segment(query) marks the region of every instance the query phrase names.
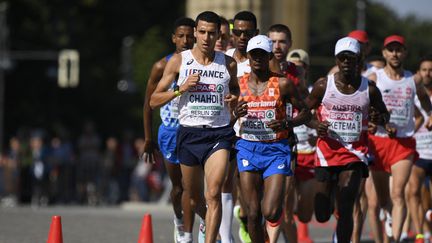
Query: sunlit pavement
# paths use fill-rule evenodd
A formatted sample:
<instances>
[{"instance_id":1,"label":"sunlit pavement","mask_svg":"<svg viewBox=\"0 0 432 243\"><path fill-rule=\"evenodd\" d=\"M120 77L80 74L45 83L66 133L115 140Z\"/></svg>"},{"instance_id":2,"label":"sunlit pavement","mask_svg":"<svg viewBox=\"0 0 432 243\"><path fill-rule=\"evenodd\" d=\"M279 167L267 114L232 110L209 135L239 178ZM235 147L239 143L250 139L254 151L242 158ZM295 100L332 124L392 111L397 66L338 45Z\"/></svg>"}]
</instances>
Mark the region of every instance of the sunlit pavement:
<instances>
[{"instance_id":1,"label":"sunlit pavement","mask_svg":"<svg viewBox=\"0 0 432 243\"><path fill-rule=\"evenodd\" d=\"M59 206L39 208L32 208L28 206L10 207L0 208L0 243L25 243L46 242L51 222L51 217L55 215L60 215L62 220L63 240L64 243L86 243L93 242L114 243L137 242L144 214L149 213L152 215L154 242L156 243L173 242L172 210L170 205L149 204L137 203L125 203L118 207L93 207ZM316 242L330 242L333 231L335 227L335 223L333 219L325 224L320 224L316 222L311 223L309 229L312 239ZM362 238L369 241L371 237L366 223ZM237 235L238 225L234 219L233 228L233 232L236 242L240 242ZM198 230L198 223L195 223L194 234L194 242L197 242L196 237ZM277 242L285 242L282 238Z\"/></svg>"}]
</instances>

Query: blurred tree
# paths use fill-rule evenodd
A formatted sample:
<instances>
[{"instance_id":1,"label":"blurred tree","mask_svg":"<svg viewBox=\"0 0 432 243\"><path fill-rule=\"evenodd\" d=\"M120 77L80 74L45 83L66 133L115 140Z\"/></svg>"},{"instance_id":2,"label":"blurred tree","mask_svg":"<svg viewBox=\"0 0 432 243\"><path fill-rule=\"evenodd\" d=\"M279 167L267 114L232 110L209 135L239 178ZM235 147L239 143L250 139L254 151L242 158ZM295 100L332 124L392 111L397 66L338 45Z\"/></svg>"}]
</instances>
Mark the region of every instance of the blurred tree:
<instances>
[{"instance_id":1,"label":"blurred tree","mask_svg":"<svg viewBox=\"0 0 432 243\"><path fill-rule=\"evenodd\" d=\"M8 21L11 32L10 43L11 50L47 50L58 51L65 48L78 50L80 54L80 86L75 89L61 89L57 87L56 78L57 60L40 61L36 55L32 60L16 60L6 77L6 95L5 128L7 137L12 136L20 126L41 127L49 130L53 123L60 122L70 128L75 134L79 134L84 119L95 120L99 130L105 134L118 134L125 128L134 128L138 135L142 135L142 106L145 83L152 63L170 50L166 48L170 42L171 26L176 19L184 14L184 1L154 0L141 1L137 0L110 1L88 0L69 1L53 0L12 0L9 5ZM120 65L122 39L127 36L132 36L135 40L137 53L133 59L138 92L121 92L117 86L121 78Z\"/></svg>"},{"instance_id":2,"label":"blurred tree","mask_svg":"<svg viewBox=\"0 0 432 243\"><path fill-rule=\"evenodd\" d=\"M356 10L355 1L331 0L325 1L311 1L310 8L311 17L310 22L310 46L309 51L312 57L312 67L310 75L310 81L314 81L321 77L326 75L328 71L334 64L334 45L338 39L346 35L356 28ZM430 45L432 38L432 32L427 30L432 29L432 21L420 20L414 16L410 16L403 18L397 16L397 14L381 3L366 1L366 27L372 47L371 55L381 55L381 50L384 38L389 35L394 34L399 34L405 36L408 46L409 54L405 64L405 68L412 71L416 71L419 59L426 54L432 52Z\"/></svg>"},{"instance_id":3,"label":"blurred tree","mask_svg":"<svg viewBox=\"0 0 432 243\"><path fill-rule=\"evenodd\" d=\"M170 40L173 22L185 13L185 0L178 1L160 0L134 0L112 1L90 0L67 1L59 0L14 0L9 2L8 22L10 31L10 50L51 50L58 51L65 48L77 49L80 53L80 86L75 89L61 89L57 87L56 78L57 60L47 61L39 61L37 56L32 60L13 61L13 68L6 73L5 114L5 125L6 139L11 136L22 126L50 128L55 123L62 123L71 129L74 134L79 134L84 119L93 119L103 135L118 133L126 128L134 128L138 135L142 135L142 107L144 91L152 63L173 50ZM333 51L335 41L356 27L356 12L355 1L328 0L326 1L310 1L310 46L309 51L312 57L311 81L325 75L334 62ZM419 20L414 15L402 19L382 4L366 0L366 29L369 33L373 49L371 54L379 56L384 36L396 33L404 35L408 41L409 54L405 68L416 70L419 57L429 52L432 39L432 21ZM132 36L134 40L132 62L134 69L133 76L138 92L133 93L120 91L117 86L120 79L121 51L122 41L125 36ZM321 57L322 62L317 62L315 57Z\"/></svg>"}]
</instances>

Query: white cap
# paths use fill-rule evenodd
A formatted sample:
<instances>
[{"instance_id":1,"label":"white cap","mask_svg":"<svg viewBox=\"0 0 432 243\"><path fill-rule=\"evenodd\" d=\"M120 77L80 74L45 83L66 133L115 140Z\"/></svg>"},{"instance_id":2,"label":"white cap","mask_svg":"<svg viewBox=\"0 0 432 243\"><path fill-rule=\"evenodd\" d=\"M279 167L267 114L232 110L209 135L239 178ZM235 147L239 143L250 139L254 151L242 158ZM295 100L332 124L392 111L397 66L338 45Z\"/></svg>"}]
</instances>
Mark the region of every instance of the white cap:
<instances>
[{"instance_id":1,"label":"white cap","mask_svg":"<svg viewBox=\"0 0 432 243\"><path fill-rule=\"evenodd\" d=\"M291 51L290 51L287 56L287 61L293 62L295 61L299 61L305 63L306 65L310 65L310 62L308 53L302 49L295 49Z\"/></svg>"},{"instance_id":2,"label":"white cap","mask_svg":"<svg viewBox=\"0 0 432 243\"><path fill-rule=\"evenodd\" d=\"M360 52L360 46L359 42L355 39L350 37L345 37L343 38L338 40L335 47L335 56L344 51L349 51L359 55Z\"/></svg>"},{"instance_id":3,"label":"white cap","mask_svg":"<svg viewBox=\"0 0 432 243\"><path fill-rule=\"evenodd\" d=\"M248 52L254 49L261 49L269 53L272 52L272 47L273 44L271 39L264 35L257 35L249 40L247 47L247 52Z\"/></svg>"}]
</instances>

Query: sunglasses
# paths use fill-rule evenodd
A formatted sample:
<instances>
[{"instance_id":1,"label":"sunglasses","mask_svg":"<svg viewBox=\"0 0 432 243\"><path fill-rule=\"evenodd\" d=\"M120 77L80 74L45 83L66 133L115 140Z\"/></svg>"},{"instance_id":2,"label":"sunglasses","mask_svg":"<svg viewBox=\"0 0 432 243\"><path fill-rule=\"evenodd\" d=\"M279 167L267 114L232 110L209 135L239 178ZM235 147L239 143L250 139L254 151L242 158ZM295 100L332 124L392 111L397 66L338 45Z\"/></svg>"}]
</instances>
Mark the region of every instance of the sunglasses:
<instances>
[{"instance_id":1,"label":"sunglasses","mask_svg":"<svg viewBox=\"0 0 432 243\"><path fill-rule=\"evenodd\" d=\"M343 52L343 53L337 55L336 58L341 61L344 61L345 59L350 60L355 60L359 57L356 54L352 53Z\"/></svg>"},{"instance_id":2,"label":"sunglasses","mask_svg":"<svg viewBox=\"0 0 432 243\"><path fill-rule=\"evenodd\" d=\"M256 30L252 29L254 30L248 29L250 30L242 30L236 29L232 29L232 33L236 36L240 37L243 33L246 37L253 37L255 35L256 31Z\"/></svg>"}]
</instances>

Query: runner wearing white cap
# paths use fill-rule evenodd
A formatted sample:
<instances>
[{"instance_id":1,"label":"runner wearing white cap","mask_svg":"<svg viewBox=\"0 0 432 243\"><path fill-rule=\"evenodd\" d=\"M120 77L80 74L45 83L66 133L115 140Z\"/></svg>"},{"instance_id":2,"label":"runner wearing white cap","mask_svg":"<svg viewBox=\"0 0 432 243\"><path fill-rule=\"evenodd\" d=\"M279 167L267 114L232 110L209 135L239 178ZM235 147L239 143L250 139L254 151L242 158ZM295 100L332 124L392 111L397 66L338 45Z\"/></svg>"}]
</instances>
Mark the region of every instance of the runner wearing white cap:
<instances>
[{"instance_id":1,"label":"runner wearing white cap","mask_svg":"<svg viewBox=\"0 0 432 243\"><path fill-rule=\"evenodd\" d=\"M315 201L315 214L318 221L323 222L327 221L333 212L335 198L339 216L336 229L338 242L350 242L353 228L353 207L358 195L361 179L368 176L367 161L366 155L368 150L367 131L369 107L372 106L386 118L389 116L378 89L365 78L361 77L359 67L362 63L360 52L360 46L357 40L349 37L341 38L336 44L335 49L336 62L340 71L318 80L314 85L313 89L307 99L307 103L311 109L317 109L318 122L317 126L318 136L315 167L315 174L317 181ZM387 123L388 119L384 119L385 127L392 131Z\"/></svg>"},{"instance_id":2,"label":"runner wearing white cap","mask_svg":"<svg viewBox=\"0 0 432 243\"><path fill-rule=\"evenodd\" d=\"M302 124L310 120L311 114L299 96L298 92L291 80L270 71L269 62L272 50L272 41L264 35L258 35L249 40L247 50L251 70L251 74L246 74L239 80L240 90L239 105L236 112L240 117L240 139L236 144L238 169L240 173L240 183L243 197L247 207L248 217L248 229L252 242L264 242L264 235L262 223L262 216L274 227L280 224L282 213L282 204L284 196L284 185L286 177L293 174L290 156L290 148L288 144L288 128ZM299 110L299 115L292 119L286 117L286 105L288 101ZM278 240L271 234L269 239L272 243Z\"/></svg>"}]
</instances>

